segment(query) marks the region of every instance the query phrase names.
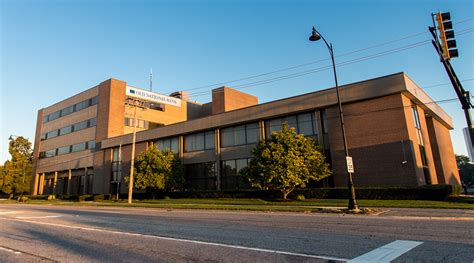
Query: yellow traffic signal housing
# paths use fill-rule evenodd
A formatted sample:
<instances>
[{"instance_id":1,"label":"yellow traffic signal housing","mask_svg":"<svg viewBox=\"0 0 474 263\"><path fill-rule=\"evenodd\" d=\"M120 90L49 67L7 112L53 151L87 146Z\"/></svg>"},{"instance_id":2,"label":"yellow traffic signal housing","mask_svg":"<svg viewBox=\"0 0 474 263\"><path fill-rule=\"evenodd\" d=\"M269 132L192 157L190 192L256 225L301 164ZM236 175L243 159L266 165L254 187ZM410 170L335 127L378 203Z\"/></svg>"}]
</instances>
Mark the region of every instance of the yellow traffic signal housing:
<instances>
[{"instance_id":1,"label":"yellow traffic signal housing","mask_svg":"<svg viewBox=\"0 0 474 263\"><path fill-rule=\"evenodd\" d=\"M456 43L455 36L452 25L450 14L449 12L443 13L440 12L436 14L436 19L438 24L439 36L441 43L442 55L445 60L448 60L454 57L458 57L458 51L456 48Z\"/></svg>"}]
</instances>

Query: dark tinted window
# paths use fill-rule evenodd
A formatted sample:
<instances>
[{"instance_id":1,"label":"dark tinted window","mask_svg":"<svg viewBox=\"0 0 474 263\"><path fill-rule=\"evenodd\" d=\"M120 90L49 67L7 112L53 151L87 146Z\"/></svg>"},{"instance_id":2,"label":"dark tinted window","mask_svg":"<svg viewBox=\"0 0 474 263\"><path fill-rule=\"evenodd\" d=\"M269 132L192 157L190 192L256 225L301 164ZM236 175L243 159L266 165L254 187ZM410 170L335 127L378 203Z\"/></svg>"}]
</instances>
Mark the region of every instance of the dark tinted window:
<instances>
[{"instance_id":1,"label":"dark tinted window","mask_svg":"<svg viewBox=\"0 0 474 263\"><path fill-rule=\"evenodd\" d=\"M60 155L70 153L70 146L64 146L66 147L62 147L58 148L58 155Z\"/></svg>"},{"instance_id":2,"label":"dark tinted window","mask_svg":"<svg viewBox=\"0 0 474 263\"><path fill-rule=\"evenodd\" d=\"M98 98L99 100L98 96L91 98L90 106L91 104L91 106L97 104L98 104Z\"/></svg>"},{"instance_id":3,"label":"dark tinted window","mask_svg":"<svg viewBox=\"0 0 474 263\"><path fill-rule=\"evenodd\" d=\"M72 152L74 152L81 151L86 149L86 144L84 141L83 143L79 143L79 144L72 145Z\"/></svg>"},{"instance_id":4,"label":"dark tinted window","mask_svg":"<svg viewBox=\"0 0 474 263\"><path fill-rule=\"evenodd\" d=\"M58 136L58 130L54 130L54 131L49 132L46 134L46 138L48 139L53 138Z\"/></svg>"},{"instance_id":5,"label":"dark tinted window","mask_svg":"<svg viewBox=\"0 0 474 263\"><path fill-rule=\"evenodd\" d=\"M65 116L70 114L74 112L74 105L71 106L66 108L65 108L61 110L61 116Z\"/></svg>"},{"instance_id":6,"label":"dark tinted window","mask_svg":"<svg viewBox=\"0 0 474 263\"><path fill-rule=\"evenodd\" d=\"M72 126L66 126L68 127L61 128L59 132L59 135L64 135L72 132Z\"/></svg>"},{"instance_id":7,"label":"dark tinted window","mask_svg":"<svg viewBox=\"0 0 474 263\"><path fill-rule=\"evenodd\" d=\"M87 121L85 121L78 123L74 124L74 131L77 131L87 128Z\"/></svg>"},{"instance_id":8,"label":"dark tinted window","mask_svg":"<svg viewBox=\"0 0 474 263\"><path fill-rule=\"evenodd\" d=\"M55 112L49 115L48 121L51 121L56 119L60 117L60 111L56 111L58 112Z\"/></svg>"}]
</instances>

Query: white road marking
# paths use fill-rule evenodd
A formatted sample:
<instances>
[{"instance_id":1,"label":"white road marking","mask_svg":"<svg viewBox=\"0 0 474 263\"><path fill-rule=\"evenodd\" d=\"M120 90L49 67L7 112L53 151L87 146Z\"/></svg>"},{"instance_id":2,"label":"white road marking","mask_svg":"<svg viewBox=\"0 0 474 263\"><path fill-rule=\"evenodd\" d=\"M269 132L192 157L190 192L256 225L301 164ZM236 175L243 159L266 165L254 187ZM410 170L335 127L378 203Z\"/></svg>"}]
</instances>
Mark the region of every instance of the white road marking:
<instances>
[{"instance_id":1,"label":"white road marking","mask_svg":"<svg viewBox=\"0 0 474 263\"><path fill-rule=\"evenodd\" d=\"M390 262L396 258L414 248L424 242L411 241L405 240L397 240L369 252L360 256L349 261L349 263L375 262Z\"/></svg>"},{"instance_id":2,"label":"white road marking","mask_svg":"<svg viewBox=\"0 0 474 263\"><path fill-rule=\"evenodd\" d=\"M62 224L42 222L31 221L25 220L19 220L8 218L4 218L0 217L0 220L7 220L11 221L31 223L35 224L52 226L80 230L100 232L114 234L125 235L130 236L150 238L170 241L191 243L195 244L212 246L247 250L261 252L272 253L284 255L295 256L328 260L339 261L348 261L348 259L315 255L275 250L269 249L265 249L250 247L235 245L202 241L193 240L152 235L135 233L116 231L97 228L88 227L74 226Z\"/></svg>"},{"instance_id":3,"label":"white road marking","mask_svg":"<svg viewBox=\"0 0 474 263\"><path fill-rule=\"evenodd\" d=\"M12 253L16 254L17 255L21 254L22 253L18 251L14 251L14 250L3 247L0 246L0 250L6 251Z\"/></svg>"},{"instance_id":4,"label":"white road marking","mask_svg":"<svg viewBox=\"0 0 474 263\"><path fill-rule=\"evenodd\" d=\"M0 215L7 214L13 214L22 213L24 212L16 211L0 211Z\"/></svg>"},{"instance_id":5,"label":"white road marking","mask_svg":"<svg viewBox=\"0 0 474 263\"><path fill-rule=\"evenodd\" d=\"M57 215L52 215L50 216L32 216L28 217L24 216L23 217L19 216L21 217L15 217L18 219L37 219L52 218L58 218L63 216Z\"/></svg>"}]
</instances>

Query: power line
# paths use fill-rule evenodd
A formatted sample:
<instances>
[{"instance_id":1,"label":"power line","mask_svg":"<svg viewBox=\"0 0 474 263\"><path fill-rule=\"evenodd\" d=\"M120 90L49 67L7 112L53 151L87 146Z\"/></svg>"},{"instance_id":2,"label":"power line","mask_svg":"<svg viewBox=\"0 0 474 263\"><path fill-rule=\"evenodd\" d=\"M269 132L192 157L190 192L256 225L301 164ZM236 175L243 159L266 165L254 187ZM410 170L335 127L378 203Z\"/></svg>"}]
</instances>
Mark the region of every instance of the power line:
<instances>
[{"instance_id":1,"label":"power line","mask_svg":"<svg viewBox=\"0 0 474 263\"><path fill-rule=\"evenodd\" d=\"M206 88L232 83L255 78L281 72L290 70L311 65L330 60L329 58L325 58L327 59L322 59L309 62L292 66L271 71L250 76L237 79L210 84L194 88L186 89L186 91L196 90ZM426 33L428 32L422 32L410 35L386 42L367 47L352 51L335 56L337 58L348 56L357 53L365 51L371 49L383 46L403 40L415 37ZM163 92L166 93L171 93L169 92Z\"/></svg>"},{"instance_id":2,"label":"power line","mask_svg":"<svg viewBox=\"0 0 474 263\"><path fill-rule=\"evenodd\" d=\"M236 85L232 88L237 89L241 89L261 85L273 82L299 77L306 75L315 73L330 69L333 66L325 66L318 68L304 71L281 76L264 80ZM388 50L374 54L361 57L336 64L339 67L348 65L368 60L395 53L414 48L426 45L426 44L430 43L430 40L424 40L415 43L400 47ZM197 97L209 94L213 91L203 91L201 92L191 93L189 97ZM463 35L474 31L473 28L471 28L461 31L456 35Z\"/></svg>"},{"instance_id":3,"label":"power line","mask_svg":"<svg viewBox=\"0 0 474 263\"><path fill-rule=\"evenodd\" d=\"M225 81L197 87L195 88L185 89L188 91L195 90L217 86L221 86L222 85L241 81L255 78L281 72L290 70L318 63L329 60L329 58L323 59L288 67L279 69L272 71L267 72L249 76L247 77ZM425 31L413 34L402 37L389 41L367 47L345 53L335 56L338 58L350 55L368 50L375 48L398 42L404 40L416 37L428 33ZM455 24L461 24L473 20L474 18L471 17L454 23ZM163 92L166 93L171 93L169 92Z\"/></svg>"}]
</instances>

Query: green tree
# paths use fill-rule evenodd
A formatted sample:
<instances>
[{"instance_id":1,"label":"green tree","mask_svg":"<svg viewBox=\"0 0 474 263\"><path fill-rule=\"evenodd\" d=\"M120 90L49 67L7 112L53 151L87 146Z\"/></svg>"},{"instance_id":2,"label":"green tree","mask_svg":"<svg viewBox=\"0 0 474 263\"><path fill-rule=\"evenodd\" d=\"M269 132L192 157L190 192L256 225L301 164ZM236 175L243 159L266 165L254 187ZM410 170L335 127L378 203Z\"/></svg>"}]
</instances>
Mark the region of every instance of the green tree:
<instances>
[{"instance_id":1,"label":"green tree","mask_svg":"<svg viewBox=\"0 0 474 263\"><path fill-rule=\"evenodd\" d=\"M468 156L460 155L456 155L455 157L459 172L462 185L464 189L464 191L467 195L467 188L470 187L474 186L474 164L470 162L470 160Z\"/></svg>"},{"instance_id":2,"label":"green tree","mask_svg":"<svg viewBox=\"0 0 474 263\"><path fill-rule=\"evenodd\" d=\"M2 179L1 190L6 193L13 195L14 194L21 194L29 191L31 175L31 168L32 152L31 143L25 138L21 136L15 138L11 138L9 144L9 152L11 156L11 159L5 162L2 170Z\"/></svg>"},{"instance_id":3,"label":"green tree","mask_svg":"<svg viewBox=\"0 0 474 263\"><path fill-rule=\"evenodd\" d=\"M152 194L152 197L155 198L157 191L165 190L166 191L174 191L182 189L184 182L184 171L181 162L172 151L160 151L155 147L149 147L146 151L139 154L135 160L134 179L134 188L147 191ZM126 175L125 180L128 184L129 176Z\"/></svg>"},{"instance_id":4,"label":"green tree","mask_svg":"<svg viewBox=\"0 0 474 263\"><path fill-rule=\"evenodd\" d=\"M317 181L329 176L331 173L323 155L312 139L304 137L304 135L298 134L293 128L289 129L287 124L284 124L281 131L274 133L267 139L261 142L253 149L252 153L254 157L247 167L242 170L241 174L248 179L251 185L259 189L268 190L277 190L281 192L283 199L287 199L288 194L292 192L297 187L305 187L310 180Z\"/></svg>"}]
</instances>

